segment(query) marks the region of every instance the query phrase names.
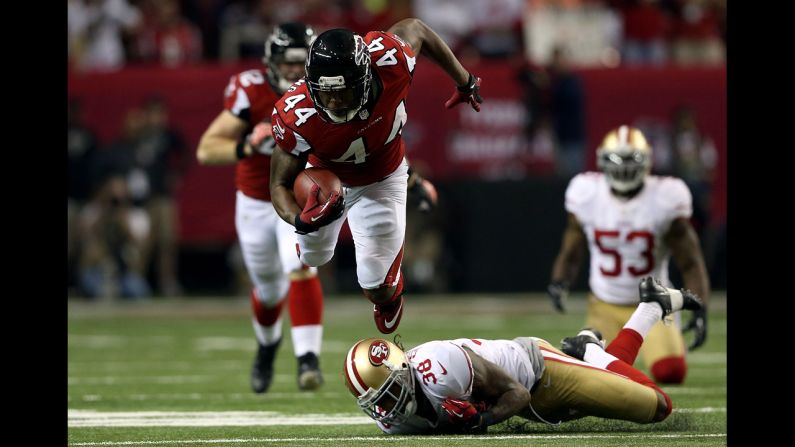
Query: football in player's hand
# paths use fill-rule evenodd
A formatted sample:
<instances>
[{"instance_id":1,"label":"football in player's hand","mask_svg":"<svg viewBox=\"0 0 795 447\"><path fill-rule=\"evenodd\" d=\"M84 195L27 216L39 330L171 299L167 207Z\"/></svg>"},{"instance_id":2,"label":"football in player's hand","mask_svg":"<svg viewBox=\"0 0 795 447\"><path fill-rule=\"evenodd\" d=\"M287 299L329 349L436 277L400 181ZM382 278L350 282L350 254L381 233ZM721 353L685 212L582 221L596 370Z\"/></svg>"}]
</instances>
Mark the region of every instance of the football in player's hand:
<instances>
[{"instance_id":1,"label":"football in player's hand","mask_svg":"<svg viewBox=\"0 0 795 447\"><path fill-rule=\"evenodd\" d=\"M322 205L327 201L332 192L337 191L341 196L342 192L342 186L340 180L334 173L327 169L314 167L310 167L301 172L295 179L293 188L296 201L301 208L304 208L309 195L314 185L317 184L319 188L318 199L318 203Z\"/></svg>"}]
</instances>

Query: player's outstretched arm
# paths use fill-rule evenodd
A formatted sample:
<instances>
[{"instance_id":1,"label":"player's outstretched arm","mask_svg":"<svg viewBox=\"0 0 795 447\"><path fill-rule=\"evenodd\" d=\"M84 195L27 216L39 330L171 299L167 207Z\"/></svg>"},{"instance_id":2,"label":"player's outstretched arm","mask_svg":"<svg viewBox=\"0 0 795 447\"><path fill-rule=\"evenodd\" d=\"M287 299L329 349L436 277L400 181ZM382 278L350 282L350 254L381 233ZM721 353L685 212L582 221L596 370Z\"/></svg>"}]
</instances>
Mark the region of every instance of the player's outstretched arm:
<instances>
[{"instance_id":1,"label":"player's outstretched arm","mask_svg":"<svg viewBox=\"0 0 795 447\"><path fill-rule=\"evenodd\" d=\"M710 289L709 279L697 234L688 219L680 217L674 220L666 234L665 239L675 263L681 274L684 282L684 287L692 291L702 300L703 306L700 311L696 311L691 319L684 328L685 331L694 330L696 339L689 345L690 350L700 347L706 340L707 331L706 320L707 304L709 299Z\"/></svg>"},{"instance_id":2,"label":"player's outstretched arm","mask_svg":"<svg viewBox=\"0 0 795 447\"><path fill-rule=\"evenodd\" d=\"M396 23L387 31L399 36L411 46L415 54L423 54L441 67L452 79L458 87L452 98L445 105L450 108L459 103L469 103L476 111L480 111L480 105L483 101L479 93L481 80L468 72L458 60L444 40L422 21L415 18L407 18Z\"/></svg>"},{"instance_id":3,"label":"player's outstretched arm","mask_svg":"<svg viewBox=\"0 0 795 447\"><path fill-rule=\"evenodd\" d=\"M565 312L566 300L570 286L576 278L587 251L587 239L581 226L573 214L569 212L567 224L562 240L560 251L553 264L551 278L547 291L554 307L560 312Z\"/></svg>"}]
</instances>

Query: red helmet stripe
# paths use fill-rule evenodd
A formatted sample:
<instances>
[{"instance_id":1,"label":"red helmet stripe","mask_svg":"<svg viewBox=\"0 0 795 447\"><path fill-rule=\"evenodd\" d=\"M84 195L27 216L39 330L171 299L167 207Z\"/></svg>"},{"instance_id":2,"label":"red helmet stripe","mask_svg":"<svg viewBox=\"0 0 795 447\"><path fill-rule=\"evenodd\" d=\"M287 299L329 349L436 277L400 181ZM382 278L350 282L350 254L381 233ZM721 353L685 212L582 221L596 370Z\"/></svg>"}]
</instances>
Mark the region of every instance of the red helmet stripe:
<instances>
[{"instance_id":1,"label":"red helmet stripe","mask_svg":"<svg viewBox=\"0 0 795 447\"><path fill-rule=\"evenodd\" d=\"M348 353L346 359L346 376L351 384L355 387L360 396L364 394L370 387L362 380L357 370L355 362L355 352L364 340L362 340L353 346Z\"/></svg>"}]
</instances>

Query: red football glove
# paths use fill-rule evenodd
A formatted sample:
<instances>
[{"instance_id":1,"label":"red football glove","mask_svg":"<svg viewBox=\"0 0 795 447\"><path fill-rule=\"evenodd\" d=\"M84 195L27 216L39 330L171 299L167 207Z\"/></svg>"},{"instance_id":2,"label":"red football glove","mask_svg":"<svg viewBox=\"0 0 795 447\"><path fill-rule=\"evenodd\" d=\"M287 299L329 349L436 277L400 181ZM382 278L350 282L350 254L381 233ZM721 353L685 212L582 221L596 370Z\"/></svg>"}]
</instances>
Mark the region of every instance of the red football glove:
<instances>
[{"instance_id":1,"label":"red football glove","mask_svg":"<svg viewBox=\"0 0 795 447\"><path fill-rule=\"evenodd\" d=\"M451 398L446 398L442 403L443 408L447 414L450 422L456 425L469 428L472 427L476 427L480 425L480 414L473 404L469 402Z\"/></svg>"},{"instance_id":2,"label":"red football glove","mask_svg":"<svg viewBox=\"0 0 795 447\"><path fill-rule=\"evenodd\" d=\"M470 72L467 85L458 87L451 97L445 104L446 108L450 109L459 103L469 103L476 112L480 112L480 104L483 100L479 93L481 82L481 78L475 77Z\"/></svg>"},{"instance_id":3,"label":"red football glove","mask_svg":"<svg viewBox=\"0 0 795 447\"><path fill-rule=\"evenodd\" d=\"M260 122L253 128L252 132L248 135L247 140L254 152L266 155L271 155L276 145L275 141L272 137L272 128L270 123Z\"/></svg>"},{"instance_id":4,"label":"red football glove","mask_svg":"<svg viewBox=\"0 0 795 447\"><path fill-rule=\"evenodd\" d=\"M320 204L318 199L319 191L319 186L313 185L302 213L300 215L296 215L295 220L296 233L301 234L305 234L313 232L339 218L343 213L345 209L345 203L342 195L336 191L332 192L325 203Z\"/></svg>"}]
</instances>

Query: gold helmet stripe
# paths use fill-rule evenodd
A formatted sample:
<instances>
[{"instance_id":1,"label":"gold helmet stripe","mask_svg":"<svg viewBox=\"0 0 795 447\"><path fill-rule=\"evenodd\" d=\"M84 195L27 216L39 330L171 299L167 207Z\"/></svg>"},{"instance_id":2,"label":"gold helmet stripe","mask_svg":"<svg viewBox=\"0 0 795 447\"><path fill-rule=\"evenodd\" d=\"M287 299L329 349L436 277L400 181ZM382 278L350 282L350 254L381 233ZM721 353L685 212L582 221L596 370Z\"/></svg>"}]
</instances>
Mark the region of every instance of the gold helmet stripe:
<instances>
[{"instance_id":1,"label":"gold helmet stripe","mask_svg":"<svg viewBox=\"0 0 795 447\"><path fill-rule=\"evenodd\" d=\"M359 375L355 363L355 353L357 349L361 344L365 340L361 340L352 347L349 351L346 358L346 375L349 381L356 389L360 396L366 393L369 388Z\"/></svg>"}]
</instances>

